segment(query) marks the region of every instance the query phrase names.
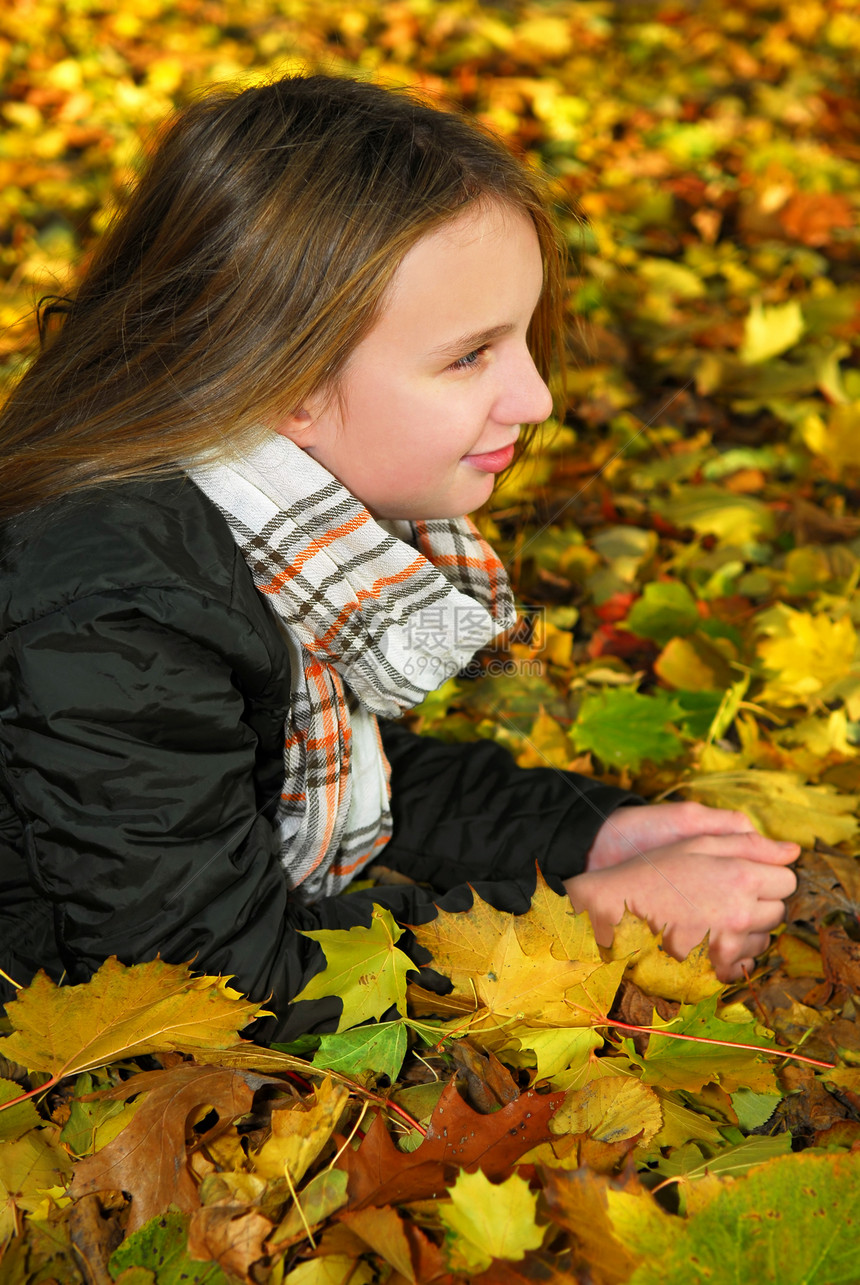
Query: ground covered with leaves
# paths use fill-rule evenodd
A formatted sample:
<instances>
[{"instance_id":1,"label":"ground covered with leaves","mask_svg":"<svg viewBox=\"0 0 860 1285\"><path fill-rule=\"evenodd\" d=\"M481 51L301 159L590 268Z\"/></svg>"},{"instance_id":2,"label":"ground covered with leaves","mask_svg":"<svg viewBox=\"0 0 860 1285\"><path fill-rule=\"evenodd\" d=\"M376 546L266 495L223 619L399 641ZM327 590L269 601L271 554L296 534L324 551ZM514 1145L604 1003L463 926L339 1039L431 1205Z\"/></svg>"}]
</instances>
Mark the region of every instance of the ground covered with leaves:
<instances>
[{"instance_id":1,"label":"ground covered with leaves","mask_svg":"<svg viewBox=\"0 0 860 1285\"><path fill-rule=\"evenodd\" d=\"M747 811L766 833L805 845L786 925L743 986L721 986L702 947L681 963L633 916L620 925L611 952L596 947L588 922L542 884L526 916L502 915L482 903L418 930L435 968L453 982L447 997L426 992L397 945L400 929L380 910L369 928L320 936L328 964L311 987L345 997L339 1030L295 1049L265 1051L238 1036L259 1007L180 966L107 964L87 987L61 987L39 978L10 1005L0 1055L0 1277L5 1282L225 1283L520 1282L855 1282L860 1180L860 878L857 806L860 799L860 558L858 193L860 189L859 16L854 0L519 1L323 0L22 0L0 13L3 130L0 145L0 359L12 379L32 351L34 297L66 289L139 163L140 141L173 106L212 81L318 68L412 84L475 110L553 180L571 253L570 414L542 432L538 451L499 487L482 524L512 569L523 611L517 636L432 696L412 720L422 733L458 740L493 737L526 765L577 769L658 799L670 793Z\"/></svg>"}]
</instances>

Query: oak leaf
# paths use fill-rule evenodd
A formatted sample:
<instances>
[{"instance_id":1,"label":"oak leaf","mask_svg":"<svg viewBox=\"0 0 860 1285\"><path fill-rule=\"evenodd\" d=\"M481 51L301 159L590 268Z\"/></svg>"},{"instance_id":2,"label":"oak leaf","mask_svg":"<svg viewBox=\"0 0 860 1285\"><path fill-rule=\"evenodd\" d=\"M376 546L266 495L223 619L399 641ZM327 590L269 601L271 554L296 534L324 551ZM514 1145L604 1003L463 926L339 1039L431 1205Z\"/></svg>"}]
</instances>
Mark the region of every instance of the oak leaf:
<instances>
[{"instance_id":1,"label":"oak leaf","mask_svg":"<svg viewBox=\"0 0 860 1285\"><path fill-rule=\"evenodd\" d=\"M382 1115L377 1115L357 1150L346 1148L337 1160L337 1167L347 1171L350 1208L361 1208L371 1204L398 1204L442 1195L445 1185L460 1168L478 1166L490 1177L504 1177L518 1158L538 1143L550 1139L549 1120L564 1098L562 1094L539 1095L530 1089L515 1101L485 1117L473 1111L460 1097L454 1085L447 1086L432 1115L424 1141L412 1152L397 1151Z\"/></svg>"},{"instance_id":2,"label":"oak leaf","mask_svg":"<svg viewBox=\"0 0 860 1285\"><path fill-rule=\"evenodd\" d=\"M70 1193L73 1197L109 1190L125 1191L132 1198L128 1229L133 1232L173 1204L186 1214L200 1207L197 1185L187 1161L186 1150L191 1123L204 1107L214 1108L220 1119L210 1132L216 1134L250 1110L255 1090L265 1081L240 1071L183 1064L170 1070L143 1073L104 1093L107 1100L122 1100L144 1091L148 1094L125 1129L102 1150L78 1163ZM195 1141L205 1142L206 1134Z\"/></svg>"},{"instance_id":3,"label":"oak leaf","mask_svg":"<svg viewBox=\"0 0 860 1285\"><path fill-rule=\"evenodd\" d=\"M272 1230L272 1223L258 1211L241 1204L217 1203L196 1209L191 1216L188 1228L187 1253L192 1261L215 1262L229 1275L246 1278L253 1263L265 1256L264 1242Z\"/></svg>"}]
</instances>

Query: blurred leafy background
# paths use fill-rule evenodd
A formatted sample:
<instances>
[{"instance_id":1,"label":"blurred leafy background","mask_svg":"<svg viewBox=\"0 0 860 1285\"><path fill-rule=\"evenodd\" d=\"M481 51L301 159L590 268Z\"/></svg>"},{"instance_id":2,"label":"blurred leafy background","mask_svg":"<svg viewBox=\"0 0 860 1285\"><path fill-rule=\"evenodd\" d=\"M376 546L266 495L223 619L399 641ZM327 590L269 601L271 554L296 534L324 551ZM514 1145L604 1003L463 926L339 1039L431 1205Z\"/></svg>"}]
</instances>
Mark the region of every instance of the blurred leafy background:
<instances>
[{"instance_id":1,"label":"blurred leafy background","mask_svg":"<svg viewBox=\"0 0 860 1285\"><path fill-rule=\"evenodd\" d=\"M509 651L484 657L470 677L450 681L414 717L421 730L449 738L496 737L523 762L574 766L658 795L680 780L707 802L742 803L775 835L840 843L854 841L860 726L858 466L856 441L860 420L858 230L860 10L854 0L663 0L555 0L482 4L469 0L241 0L20 0L0 13L3 128L0 147L0 361L5 380L14 379L34 350L34 299L69 289L124 187L133 182L146 144L170 111L214 82L250 83L287 72L322 70L406 84L477 113L552 182L571 255L569 410L542 432L539 450L500 485L482 522L514 571L525 620Z\"/></svg>"},{"instance_id":2,"label":"blurred leafy background","mask_svg":"<svg viewBox=\"0 0 860 1285\"><path fill-rule=\"evenodd\" d=\"M512 570L523 611L515 636L433 694L411 717L419 731L451 740L490 737L508 746L522 765L577 768L658 798L675 789L709 803L745 808L767 833L807 845L785 927L738 997L785 1042L843 1066L816 1079L810 1067L781 1066L778 1093L753 1094L747 1053L739 1099L714 1085L661 1089L666 1128L642 1149L648 1181L677 1182L693 1216L718 1192L713 1227L692 1217L690 1236L714 1239L714 1279L739 1279L726 1265L745 1225L797 1233L783 1244L780 1280L810 1280L802 1259L825 1239L810 1173L832 1169L854 1210L860 1123L857 806L860 801L860 461L858 210L860 206L860 7L855 0L552 0L483 4L465 0L16 0L0 9L0 381L10 384L34 353L36 298L70 289L164 117L214 82L244 83L315 69L407 85L478 114L551 182L571 254L568 406L540 432L537 450L501 482L480 521ZM65 1093L7 1123L0 1165L0 1241L11 1239L8 1280L78 1279L66 1218L81 1256L82 1224L63 1192L75 1128L87 1134L73 1154L101 1153L108 1115L112 1138L139 1104L71 1102ZM595 1282L627 1280L636 1263L587 1192L625 1160L642 1127L643 1086L623 1076L612 1083L635 1095L623 1142L542 1161L571 1169L569 1209L555 1169L544 1181ZM284 1221L271 1275L259 1265L275 1196L231 1133L205 1181L232 1183L220 1260L231 1279L281 1281L287 1244L300 1255L306 1227ZM652 1255L634 1279L687 1280L700 1242L679 1241L677 1275L663 1270L674 1223L657 1238L631 1222L634 1251ZM657 1022L671 993L636 975L645 992L627 981L625 1020ZM163 1261L165 1238L186 1236L163 1217L144 1256L112 1259L113 1277L130 1263ZM3 1056L0 1100L10 1106L29 1079ZM841 1205L831 1201L829 1246L854 1254ZM766 1160L753 1185L738 1191L739 1219L726 1216L733 1178ZM289 1280L325 1281L333 1257L301 1263ZM196 1212L197 1260L219 1256L199 1232L221 1188ZM539 1244L532 1216L511 1218L495 1185L486 1200ZM357 1242L340 1265L352 1281L378 1279L364 1259L354 1276ZM181 1112L167 1151L185 1159L186 1117ZM517 1086L480 1064L469 1092L491 1075L516 1097ZM502 1096L468 1114L490 1128ZM327 1140L336 1120L320 1097L318 1133ZM384 1208L387 1253L403 1220ZM228 1279L199 1269L182 1258L183 1279ZM832 1154L781 1158L789 1143ZM163 1074L190 1076L188 1064L172 1054ZM609 1074L618 1057L589 1062L589 1074ZM418 1219L443 1236L436 1214L416 1206ZM163 1104L148 1104L161 1147ZM129 1064L107 1073L120 1091ZM138 1182L150 1180L129 1142ZM405 1078L407 1095L434 1087ZM83 1038L64 1017L64 1039ZM510 1110L536 1111L523 1096ZM87 1071L74 1093L93 1088Z\"/></svg>"}]
</instances>

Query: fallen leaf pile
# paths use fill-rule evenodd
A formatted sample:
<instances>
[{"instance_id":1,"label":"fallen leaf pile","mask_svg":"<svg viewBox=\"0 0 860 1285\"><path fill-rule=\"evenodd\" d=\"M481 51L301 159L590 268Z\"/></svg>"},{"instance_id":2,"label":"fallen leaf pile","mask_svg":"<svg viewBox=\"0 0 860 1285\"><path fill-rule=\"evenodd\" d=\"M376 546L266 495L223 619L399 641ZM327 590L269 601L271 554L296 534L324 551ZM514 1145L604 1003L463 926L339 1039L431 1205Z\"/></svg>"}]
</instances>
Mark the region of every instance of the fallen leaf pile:
<instances>
[{"instance_id":1,"label":"fallen leaf pile","mask_svg":"<svg viewBox=\"0 0 860 1285\"><path fill-rule=\"evenodd\" d=\"M398 1282L651 1281L658 1263L687 1280L691 1261L711 1264L719 1281L732 1263L760 1256L783 1282L849 1280L841 1228L856 1216L860 1170L860 1030L853 1005L860 951L846 930L855 861L830 849L807 854L785 933L749 985L730 991L712 973L704 943L683 962L670 958L649 926L627 913L610 948L597 947L588 920L542 880L525 915L504 914L477 899L469 912L441 915L415 933L452 988L442 996L423 988L414 965L405 999L399 993L396 927L379 907L370 930L316 933L328 963L310 985L315 994L343 993L340 1030L270 1050L240 1039L238 1028L262 1012L218 980L156 961L127 968L111 958L87 985L58 988L42 974L7 1007L10 1034L0 1040L0 1057L16 1078L0 1081L0 1233L4 1281L258 1283ZM369 1023L364 996L341 986L344 976L371 975L376 993L389 973L395 998ZM762 1237L747 1225L760 1217L791 1221L792 1235ZM380 966L380 931L390 935L391 948Z\"/></svg>"},{"instance_id":2,"label":"fallen leaf pile","mask_svg":"<svg viewBox=\"0 0 860 1285\"><path fill-rule=\"evenodd\" d=\"M650 927L627 915L610 950L597 948L587 921L541 882L528 914L507 916L482 903L424 925L417 936L451 989L440 996L409 965L396 923L378 908L368 928L316 935L328 962L305 994L343 997L338 1030L285 1050L259 1048L238 1035L260 1010L227 984L160 961L128 969L110 960L87 986L59 988L40 976L10 1005L0 1044L0 1279L13 1285L165 1285L519 1282L855 1281L860 1162L860 836L860 452L859 13L854 0L512 0L508 3L341 0L19 0L0 12L0 378L12 381L33 353L35 298L68 290L160 120L206 85L318 68L411 85L473 110L549 179L572 258L567 415L542 429L529 456L500 482L480 524L511 570L522 608L515 633L423 702L410 721L421 733L453 741L496 739L525 767L574 768L656 800L671 793L745 811L766 834L805 846L787 921L745 985L721 986L702 946L676 962Z\"/></svg>"}]
</instances>

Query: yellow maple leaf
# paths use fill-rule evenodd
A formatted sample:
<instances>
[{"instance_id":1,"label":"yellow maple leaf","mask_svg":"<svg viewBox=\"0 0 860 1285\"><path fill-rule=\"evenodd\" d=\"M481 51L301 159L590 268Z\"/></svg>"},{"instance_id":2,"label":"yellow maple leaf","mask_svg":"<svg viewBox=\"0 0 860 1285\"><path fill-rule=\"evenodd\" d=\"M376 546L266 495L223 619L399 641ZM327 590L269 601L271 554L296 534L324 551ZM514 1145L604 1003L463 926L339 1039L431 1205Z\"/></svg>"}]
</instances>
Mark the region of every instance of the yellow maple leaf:
<instances>
[{"instance_id":1,"label":"yellow maple leaf","mask_svg":"<svg viewBox=\"0 0 860 1285\"><path fill-rule=\"evenodd\" d=\"M654 933L647 922L634 915L625 907L624 916L615 929L613 943L607 954L613 960L628 960L628 977L649 995L687 1003L695 1003L723 991L723 986L716 974L710 961L707 937L692 950L684 960L678 960L666 952L662 944L662 933Z\"/></svg>"},{"instance_id":2,"label":"yellow maple leaf","mask_svg":"<svg viewBox=\"0 0 860 1285\"><path fill-rule=\"evenodd\" d=\"M855 666L857 655L857 634L849 616L834 621L824 614L813 615L779 604L760 616L757 625L760 637L756 650L768 678L757 699L762 703L783 706L825 702L836 686L850 675Z\"/></svg>"},{"instance_id":3,"label":"yellow maple leaf","mask_svg":"<svg viewBox=\"0 0 860 1285\"><path fill-rule=\"evenodd\" d=\"M550 1119L549 1129L554 1134L589 1134L598 1141L613 1143L641 1135L639 1146L644 1147L656 1136L663 1123L663 1113L660 1099L655 1091L634 1078L604 1077L593 1080L583 1088L570 1091L561 1106Z\"/></svg>"},{"instance_id":4,"label":"yellow maple leaf","mask_svg":"<svg viewBox=\"0 0 860 1285\"><path fill-rule=\"evenodd\" d=\"M744 339L738 354L742 363L753 364L764 361L785 351L796 344L804 332L805 324L800 305L796 300L770 306L762 306L761 300L757 300L753 304L745 322Z\"/></svg>"},{"instance_id":5,"label":"yellow maple leaf","mask_svg":"<svg viewBox=\"0 0 860 1285\"><path fill-rule=\"evenodd\" d=\"M821 415L813 413L806 415L800 423L800 431L804 441L810 451L824 461L829 469L837 474L847 469L855 470L860 462L857 449L858 431L860 427L860 402L834 405L828 409L826 420Z\"/></svg>"},{"instance_id":6,"label":"yellow maple leaf","mask_svg":"<svg viewBox=\"0 0 860 1285\"><path fill-rule=\"evenodd\" d=\"M529 1249L539 1248L543 1241L544 1229L536 1224L537 1193L531 1192L527 1183L515 1173L501 1183L493 1183L478 1169L475 1173L461 1171L453 1187L449 1188L450 1201L439 1202L438 1210L441 1220L451 1234L448 1243L449 1264L455 1271L480 1272L489 1268L493 1259L521 1260Z\"/></svg>"},{"instance_id":7,"label":"yellow maple leaf","mask_svg":"<svg viewBox=\"0 0 860 1285\"><path fill-rule=\"evenodd\" d=\"M858 750L848 739L848 717L845 709L832 710L826 717L809 716L781 731L774 733L773 739L782 749L785 766L791 770L797 770L809 779L817 780L828 767L857 757Z\"/></svg>"},{"instance_id":8,"label":"yellow maple leaf","mask_svg":"<svg viewBox=\"0 0 860 1285\"><path fill-rule=\"evenodd\" d=\"M517 763L522 767L555 767L564 770L568 768L574 755L574 750L564 730L559 723L542 709L535 720L521 750L517 755Z\"/></svg>"},{"instance_id":9,"label":"yellow maple leaf","mask_svg":"<svg viewBox=\"0 0 860 1285\"><path fill-rule=\"evenodd\" d=\"M530 912L522 916L499 911L476 897L469 912L440 912L434 920L415 929L416 939L433 955L433 966L450 978L454 988L452 998L458 998L478 1012L481 1026L525 1022L540 1027L588 1026L608 1011L624 969L624 963L604 963L587 915L574 912L567 897L552 892L540 874ZM510 1032L528 1046L519 1028Z\"/></svg>"},{"instance_id":10,"label":"yellow maple leaf","mask_svg":"<svg viewBox=\"0 0 860 1285\"><path fill-rule=\"evenodd\" d=\"M6 1058L58 1078L109 1064L117 1059L157 1052L225 1048L235 1043L239 1029L267 1012L228 986L226 978L192 975L187 965L170 965L158 959L127 967L111 956L86 984L58 987L43 971L5 1007L14 1032L0 1043L0 1050Z\"/></svg>"},{"instance_id":11,"label":"yellow maple leaf","mask_svg":"<svg viewBox=\"0 0 860 1285\"><path fill-rule=\"evenodd\" d=\"M292 1184L298 1184L316 1159L336 1128L349 1098L349 1090L327 1079L315 1089L315 1097L309 1106L304 1102L273 1111L271 1117L271 1135L252 1157L255 1173L266 1179L283 1178L286 1171Z\"/></svg>"},{"instance_id":12,"label":"yellow maple leaf","mask_svg":"<svg viewBox=\"0 0 860 1285\"><path fill-rule=\"evenodd\" d=\"M689 780L680 787L686 795L708 805L745 812L765 834L774 839L797 842L811 848L818 837L829 845L856 839L859 825L854 814L860 802L860 796L840 794L830 785L806 785L799 773L749 769L745 770L715 772Z\"/></svg>"},{"instance_id":13,"label":"yellow maple leaf","mask_svg":"<svg viewBox=\"0 0 860 1285\"><path fill-rule=\"evenodd\" d=\"M72 1168L69 1157L59 1144L59 1130L50 1128L32 1130L14 1141L4 1142L0 1148L0 1258L5 1244L20 1228L20 1219L15 1209L33 1213L45 1200L45 1192L67 1182Z\"/></svg>"}]
</instances>

